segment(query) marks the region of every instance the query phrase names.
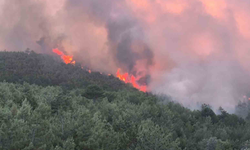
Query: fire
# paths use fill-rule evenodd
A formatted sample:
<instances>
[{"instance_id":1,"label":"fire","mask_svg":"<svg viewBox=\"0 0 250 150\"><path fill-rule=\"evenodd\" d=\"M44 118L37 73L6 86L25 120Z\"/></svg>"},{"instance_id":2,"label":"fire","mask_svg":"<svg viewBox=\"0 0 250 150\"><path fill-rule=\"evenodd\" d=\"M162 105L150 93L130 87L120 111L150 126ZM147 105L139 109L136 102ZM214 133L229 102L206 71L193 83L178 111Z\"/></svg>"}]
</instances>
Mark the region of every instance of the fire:
<instances>
[{"instance_id":1,"label":"fire","mask_svg":"<svg viewBox=\"0 0 250 150\"><path fill-rule=\"evenodd\" d=\"M122 74L120 72L121 69L118 69L116 74L117 78L118 78L122 81L126 83L128 83L132 84L133 87L143 92L146 92L147 90L147 86L142 86L137 83L138 80L140 80L133 75L129 75L128 73ZM73 56L66 55L62 52L56 48L57 49L53 49L53 52L60 56L61 56L61 59L65 62L63 63L70 64L75 64L75 61L73 60ZM89 69L87 70L85 71L88 71L89 73L93 72ZM111 76L111 74L108 74L108 76ZM100 74L102 74L101 72ZM82 68L83 70L83 67Z\"/></svg>"},{"instance_id":2,"label":"fire","mask_svg":"<svg viewBox=\"0 0 250 150\"><path fill-rule=\"evenodd\" d=\"M67 64L75 64L75 61L73 61L73 56L66 55L62 52L56 48L57 49L53 49L53 52L62 57L60 58Z\"/></svg>"},{"instance_id":3,"label":"fire","mask_svg":"<svg viewBox=\"0 0 250 150\"><path fill-rule=\"evenodd\" d=\"M126 83L128 83L132 84L132 86L138 89L143 92L146 92L147 90L147 86L142 86L137 83L138 79L138 77L137 79L134 75L130 75L127 73L122 74L120 73L121 69L118 69L116 75L120 80Z\"/></svg>"},{"instance_id":4,"label":"fire","mask_svg":"<svg viewBox=\"0 0 250 150\"><path fill-rule=\"evenodd\" d=\"M116 74L118 78L126 83L128 83L128 73L122 74L120 74L120 70L122 69L118 69Z\"/></svg>"}]
</instances>

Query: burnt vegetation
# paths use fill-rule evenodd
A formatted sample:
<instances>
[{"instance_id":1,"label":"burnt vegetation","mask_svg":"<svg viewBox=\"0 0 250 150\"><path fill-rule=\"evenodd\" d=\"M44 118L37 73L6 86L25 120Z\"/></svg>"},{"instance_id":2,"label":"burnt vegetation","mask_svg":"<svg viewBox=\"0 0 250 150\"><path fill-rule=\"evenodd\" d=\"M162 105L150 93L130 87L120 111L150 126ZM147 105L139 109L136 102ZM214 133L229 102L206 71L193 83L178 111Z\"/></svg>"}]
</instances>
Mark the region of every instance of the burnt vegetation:
<instances>
[{"instance_id":1,"label":"burnt vegetation","mask_svg":"<svg viewBox=\"0 0 250 150\"><path fill-rule=\"evenodd\" d=\"M20 149L31 150L35 149L46 150L145 150L245 150L250 148L250 127L248 114L243 119L234 114L230 114L221 108L219 108L220 114L216 115L209 105L202 105L201 109L192 111L184 107L165 98L160 98L149 93L144 93L135 89L130 85L125 84L113 76L103 75L97 72L89 73L78 64L74 65L61 63L60 60L48 55L38 54L31 51L26 52L0 52L0 149L4 149L15 150ZM238 113L249 104L238 106Z\"/></svg>"}]
</instances>

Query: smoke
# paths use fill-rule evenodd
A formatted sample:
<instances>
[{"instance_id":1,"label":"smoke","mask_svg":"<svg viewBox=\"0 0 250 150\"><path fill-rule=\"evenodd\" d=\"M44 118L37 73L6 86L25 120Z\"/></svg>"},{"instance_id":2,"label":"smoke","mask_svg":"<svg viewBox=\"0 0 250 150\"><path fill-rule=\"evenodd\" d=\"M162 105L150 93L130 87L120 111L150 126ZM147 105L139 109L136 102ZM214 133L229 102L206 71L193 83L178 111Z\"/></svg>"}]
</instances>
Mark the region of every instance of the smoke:
<instances>
[{"instance_id":1,"label":"smoke","mask_svg":"<svg viewBox=\"0 0 250 150\"><path fill-rule=\"evenodd\" d=\"M208 103L216 109L220 106L231 112L241 97L249 93L250 83L250 27L250 2L243 0L148 0L53 0L0 0L0 50L18 51L30 48L38 52L51 53L53 48L58 48L69 55L73 55L74 59L95 70L114 74L118 68L133 75L143 77L138 82L147 82L150 91L161 94L167 94L184 105L193 108L202 103Z\"/></svg>"}]
</instances>

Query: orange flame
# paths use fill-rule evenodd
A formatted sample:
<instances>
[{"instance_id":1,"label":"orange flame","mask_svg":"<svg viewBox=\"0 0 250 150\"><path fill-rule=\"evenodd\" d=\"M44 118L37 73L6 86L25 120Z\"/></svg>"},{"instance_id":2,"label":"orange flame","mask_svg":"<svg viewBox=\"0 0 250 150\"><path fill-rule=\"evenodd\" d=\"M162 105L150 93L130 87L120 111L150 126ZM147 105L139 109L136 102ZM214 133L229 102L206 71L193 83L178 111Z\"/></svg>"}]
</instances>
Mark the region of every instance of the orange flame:
<instances>
[{"instance_id":1,"label":"orange flame","mask_svg":"<svg viewBox=\"0 0 250 150\"><path fill-rule=\"evenodd\" d=\"M75 64L75 61L73 61L73 56L66 55L62 52L56 48L57 49L53 49L53 52L62 57L60 58L67 64Z\"/></svg>"},{"instance_id":2,"label":"orange flame","mask_svg":"<svg viewBox=\"0 0 250 150\"><path fill-rule=\"evenodd\" d=\"M137 83L138 79L139 78L137 78L133 75L129 75L128 73L122 74L120 72L121 69L118 69L116 74L118 79L119 78L122 81L126 83L128 83L132 84L133 87L138 89L139 90L143 92L146 92L147 90L147 86L142 86ZM53 49L53 52L60 56L61 56L61 59L65 62L63 63L70 64L75 64L75 61L73 61L73 56L66 55L62 52L56 48L57 49ZM89 73L93 72L89 69L87 70L85 71L88 71ZM108 76L111 76L111 74L108 74ZM100 74L102 74L101 72ZM83 67L82 68L83 70Z\"/></svg>"},{"instance_id":3,"label":"orange flame","mask_svg":"<svg viewBox=\"0 0 250 150\"><path fill-rule=\"evenodd\" d=\"M138 89L143 92L146 92L147 90L147 86L142 86L137 83L138 79L133 75L129 75L128 73L122 74L120 72L121 69L118 69L116 74L118 78L122 81L126 83L128 83L132 84L133 87Z\"/></svg>"}]
</instances>

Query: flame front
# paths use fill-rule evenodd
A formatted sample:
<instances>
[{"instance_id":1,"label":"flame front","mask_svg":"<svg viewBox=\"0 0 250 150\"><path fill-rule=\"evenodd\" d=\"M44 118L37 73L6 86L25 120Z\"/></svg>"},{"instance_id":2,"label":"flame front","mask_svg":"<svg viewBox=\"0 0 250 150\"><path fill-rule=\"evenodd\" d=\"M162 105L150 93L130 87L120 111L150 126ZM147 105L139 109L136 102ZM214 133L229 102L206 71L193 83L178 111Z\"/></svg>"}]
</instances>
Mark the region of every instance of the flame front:
<instances>
[{"instance_id":1,"label":"flame front","mask_svg":"<svg viewBox=\"0 0 250 150\"><path fill-rule=\"evenodd\" d=\"M120 73L121 69L118 69L116 75L120 80L126 82L124 83L128 83L132 84L133 87L138 89L139 90L143 92L146 92L147 90L147 86L142 86L137 83L138 80L140 80L133 75L130 75L127 73L122 74Z\"/></svg>"},{"instance_id":2,"label":"flame front","mask_svg":"<svg viewBox=\"0 0 250 150\"><path fill-rule=\"evenodd\" d=\"M120 73L121 69L118 69L116 74L117 78L118 78L122 81L126 83L128 83L132 84L133 87L143 92L146 92L147 90L147 86L142 86L137 83L138 80L140 80L133 75L129 75L129 73L122 74ZM57 49L53 49L53 52L60 56L61 56L61 59L65 62L63 63L70 64L75 64L75 61L73 61L73 56L66 55L61 51L56 48ZM92 72L90 69L86 70L90 73ZM108 74L109 77L112 74Z\"/></svg>"},{"instance_id":3,"label":"flame front","mask_svg":"<svg viewBox=\"0 0 250 150\"><path fill-rule=\"evenodd\" d=\"M57 49L53 49L53 52L62 57L60 58L67 64L75 64L75 61L73 61L73 56L66 55L61 51L56 48Z\"/></svg>"}]
</instances>

